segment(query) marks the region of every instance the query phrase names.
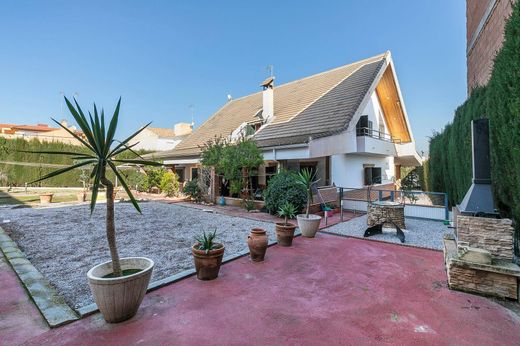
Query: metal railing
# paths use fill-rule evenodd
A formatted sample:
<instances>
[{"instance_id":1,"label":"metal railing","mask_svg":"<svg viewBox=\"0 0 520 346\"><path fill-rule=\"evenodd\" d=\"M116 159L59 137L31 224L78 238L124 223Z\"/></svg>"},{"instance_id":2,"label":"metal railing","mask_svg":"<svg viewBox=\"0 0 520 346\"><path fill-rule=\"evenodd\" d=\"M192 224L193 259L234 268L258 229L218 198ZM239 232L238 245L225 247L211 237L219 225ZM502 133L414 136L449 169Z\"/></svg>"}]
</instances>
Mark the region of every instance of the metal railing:
<instances>
[{"instance_id":1,"label":"metal railing","mask_svg":"<svg viewBox=\"0 0 520 346\"><path fill-rule=\"evenodd\" d=\"M400 144L401 140L395 137L390 134L376 130L366 127L359 127L357 128L356 129L356 137L360 137L364 136L382 140L388 142Z\"/></svg>"},{"instance_id":2,"label":"metal railing","mask_svg":"<svg viewBox=\"0 0 520 346\"><path fill-rule=\"evenodd\" d=\"M448 194L441 192L409 191L410 190L394 190L382 187L373 186L370 188L356 188L338 187L339 198L342 208L346 210L361 211L366 212L367 208L369 202L382 201L393 201L405 204L408 208L405 208L405 216L446 221L449 220L449 215Z\"/></svg>"}]
</instances>

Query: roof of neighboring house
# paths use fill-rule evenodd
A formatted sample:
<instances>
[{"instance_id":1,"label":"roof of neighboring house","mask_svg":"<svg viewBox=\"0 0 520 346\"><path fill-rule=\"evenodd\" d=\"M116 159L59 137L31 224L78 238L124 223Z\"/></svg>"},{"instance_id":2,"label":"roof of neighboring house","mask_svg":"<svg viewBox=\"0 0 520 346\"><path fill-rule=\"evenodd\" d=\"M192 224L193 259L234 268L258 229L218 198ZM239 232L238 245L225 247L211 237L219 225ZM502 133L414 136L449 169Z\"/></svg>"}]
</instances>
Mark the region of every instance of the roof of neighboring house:
<instances>
[{"instance_id":1,"label":"roof of neighboring house","mask_svg":"<svg viewBox=\"0 0 520 346\"><path fill-rule=\"evenodd\" d=\"M344 130L362 101L384 62L388 52L347 65L274 87L274 119L254 135L254 139L260 147L307 143L310 137L315 138L325 136ZM174 149L153 155L157 158L176 158L197 156L200 152L200 147L209 140L217 136L228 136L243 123L258 120L254 117L262 107L262 91L250 95L229 101L219 110Z\"/></svg>"},{"instance_id":2,"label":"roof of neighboring house","mask_svg":"<svg viewBox=\"0 0 520 346\"><path fill-rule=\"evenodd\" d=\"M146 129L161 137L171 137L171 138L175 137L175 132L173 129L167 128L163 128L149 127Z\"/></svg>"},{"instance_id":3,"label":"roof of neighboring house","mask_svg":"<svg viewBox=\"0 0 520 346\"><path fill-rule=\"evenodd\" d=\"M57 130L57 128L50 127L46 124L28 125L5 124L4 124L0 124L0 128L10 128L14 130L22 130L38 132L47 132Z\"/></svg>"}]
</instances>

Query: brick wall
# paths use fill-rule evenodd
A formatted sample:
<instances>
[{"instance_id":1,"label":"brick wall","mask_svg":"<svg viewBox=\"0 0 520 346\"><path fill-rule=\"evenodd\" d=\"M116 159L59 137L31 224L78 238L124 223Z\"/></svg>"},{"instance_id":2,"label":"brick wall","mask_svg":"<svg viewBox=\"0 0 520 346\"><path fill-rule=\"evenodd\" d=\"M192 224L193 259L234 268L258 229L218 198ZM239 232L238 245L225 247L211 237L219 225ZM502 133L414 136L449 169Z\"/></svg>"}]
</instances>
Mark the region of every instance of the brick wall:
<instances>
[{"instance_id":1,"label":"brick wall","mask_svg":"<svg viewBox=\"0 0 520 346\"><path fill-rule=\"evenodd\" d=\"M468 93L477 86L486 85L490 77L493 66L493 60L497 52L502 47L505 23L510 15L512 10L512 3L518 0L467 0L466 5L467 50L467 81ZM479 25L486 14L488 7L494 5L489 16L479 32ZM476 41L471 39L476 36Z\"/></svg>"}]
</instances>

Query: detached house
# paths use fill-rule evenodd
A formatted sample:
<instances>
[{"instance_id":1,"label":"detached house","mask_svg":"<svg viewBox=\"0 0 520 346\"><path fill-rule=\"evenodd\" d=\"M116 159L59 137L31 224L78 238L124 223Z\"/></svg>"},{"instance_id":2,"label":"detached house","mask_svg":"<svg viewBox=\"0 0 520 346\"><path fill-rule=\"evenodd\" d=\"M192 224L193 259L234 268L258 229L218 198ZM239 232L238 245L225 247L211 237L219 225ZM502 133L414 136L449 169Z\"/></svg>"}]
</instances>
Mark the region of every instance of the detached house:
<instances>
[{"instance_id":1,"label":"detached house","mask_svg":"<svg viewBox=\"0 0 520 346\"><path fill-rule=\"evenodd\" d=\"M164 128L148 127L141 132L134 138L130 144L136 144L133 149L138 150L161 151L173 149L192 132L192 124L184 123L176 123L173 128Z\"/></svg>"},{"instance_id":2,"label":"detached house","mask_svg":"<svg viewBox=\"0 0 520 346\"><path fill-rule=\"evenodd\" d=\"M265 162L259 169L255 185L262 187L266 185L270 175L275 174L278 169L300 170L304 167L318 170L321 185L333 185L351 188L359 188L366 185L394 185L401 166L416 166L421 164L421 159L416 151L414 139L390 52L386 53L278 86L272 76L261 84L261 91L228 102L173 150L157 153L153 156L173 166L188 181L197 175L199 164L200 146L216 136L222 136L234 141L244 135L250 136L262 150Z\"/></svg>"}]
</instances>

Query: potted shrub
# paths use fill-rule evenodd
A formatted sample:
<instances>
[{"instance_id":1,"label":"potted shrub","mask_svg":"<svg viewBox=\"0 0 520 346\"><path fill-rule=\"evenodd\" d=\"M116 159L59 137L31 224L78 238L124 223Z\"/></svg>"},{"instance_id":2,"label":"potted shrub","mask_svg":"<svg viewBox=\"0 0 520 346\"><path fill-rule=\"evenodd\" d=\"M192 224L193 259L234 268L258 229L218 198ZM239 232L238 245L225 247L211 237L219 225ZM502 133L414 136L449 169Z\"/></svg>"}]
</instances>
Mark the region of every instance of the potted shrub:
<instances>
[{"instance_id":1,"label":"potted shrub","mask_svg":"<svg viewBox=\"0 0 520 346\"><path fill-rule=\"evenodd\" d=\"M195 238L196 242L192 247L192 254L193 254L197 278L201 280L212 280L217 279L225 249L224 244L215 242L216 234L216 230L212 233L208 234L204 231L201 236Z\"/></svg>"},{"instance_id":2,"label":"potted shrub","mask_svg":"<svg viewBox=\"0 0 520 346\"><path fill-rule=\"evenodd\" d=\"M287 247L292 245L292 241L293 239L296 226L290 223L288 223L288 219L293 219L296 213L296 209L295 206L288 202L286 202L279 208L278 213L279 216L284 217L284 223L276 223L276 234L278 245Z\"/></svg>"},{"instance_id":3,"label":"potted shrub","mask_svg":"<svg viewBox=\"0 0 520 346\"><path fill-rule=\"evenodd\" d=\"M317 170L313 173L310 169L305 169L298 174L298 181L300 185L304 186L307 192L307 197L306 214L301 214L297 215L297 219L298 225L303 236L308 237L314 237L319 227L321 219L321 216L317 215L309 214L310 206L313 200L312 186L320 180L316 178Z\"/></svg>"},{"instance_id":4,"label":"potted shrub","mask_svg":"<svg viewBox=\"0 0 520 346\"><path fill-rule=\"evenodd\" d=\"M54 193L45 193L47 194L42 194L39 196L40 200L40 204L50 204L52 202L53 194Z\"/></svg>"},{"instance_id":5,"label":"potted shrub","mask_svg":"<svg viewBox=\"0 0 520 346\"><path fill-rule=\"evenodd\" d=\"M119 258L116 240L116 233L114 215L114 183L107 178L107 170L111 170L124 188L136 210L141 211L125 180L116 167L116 163L126 163L144 165L161 165L156 162L139 159L119 159L118 155L131 150L132 145L128 144L134 137L146 128L149 123L123 141L116 141L114 137L118 123L121 98L119 100L109 125L105 128L104 111L99 114L95 105L93 114L87 119L76 100L74 105L65 97L66 104L72 115L84 134L82 138L54 119L51 119L78 140L88 152L36 152L39 153L71 156L78 161L72 165L50 173L36 181L53 177L77 168L88 167L92 170L90 174L92 178L92 198L90 204L91 216L96 205L98 192L102 184L106 190L106 233L111 256L111 260L97 265L88 271L87 276L94 299L105 320L111 323L123 321L134 316L146 292L154 265L153 260L142 257Z\"/></svg>"}]
</instances>

